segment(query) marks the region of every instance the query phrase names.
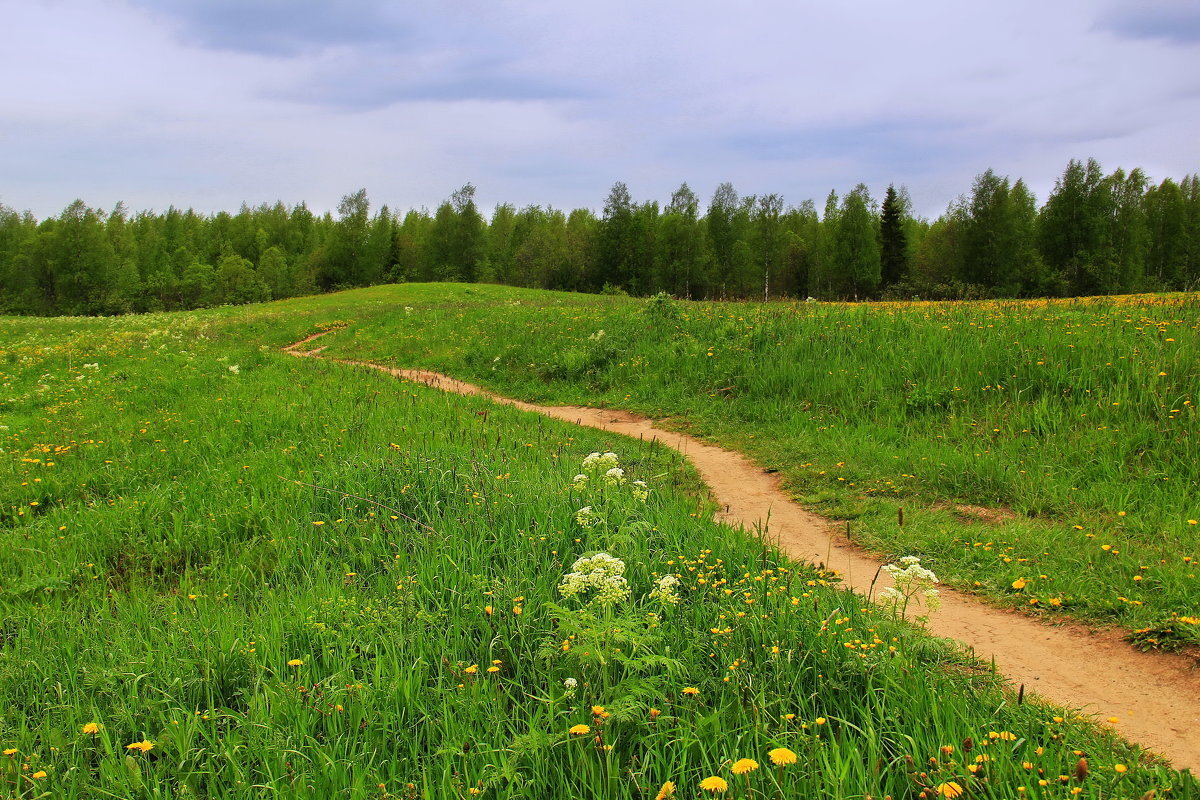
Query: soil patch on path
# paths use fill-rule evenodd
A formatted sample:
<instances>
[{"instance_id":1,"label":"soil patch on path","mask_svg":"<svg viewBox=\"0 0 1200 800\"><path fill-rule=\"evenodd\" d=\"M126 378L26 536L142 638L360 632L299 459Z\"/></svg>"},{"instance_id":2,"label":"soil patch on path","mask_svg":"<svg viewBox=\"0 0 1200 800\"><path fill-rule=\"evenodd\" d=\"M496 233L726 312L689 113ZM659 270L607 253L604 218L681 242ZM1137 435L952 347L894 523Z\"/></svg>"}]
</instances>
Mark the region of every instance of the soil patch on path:
<instances>
[{"instance_id":1,"label":"soil patch on path","mask_svg":"<svg viewBox=\"0 0 1200 800\"><path fill-rule=\"evenodd\" d=\"M932 615L926 627L934 634L960 641L980 659L993 662L997 670L1013 684L1054 703L1094 715L1102 722L1115 717L1114 728L1121 736L1165 757L1178 769L1200 767L1200 673L1192 659L1180 655L1138 652L1112 632L1092 632L1078 625L1050 626L1028 616L983 604L977 598L942 587L942 607ZM842 536L835 524L805 510L780 489L778 476L769 474L740 454L655 426L651 420L622 411L572 406L541 406L500 396L474 385L430 371L392 368L365 362L336 360L344 364L370 368L448 392L485 397L495 402L577 424L649 440L654 439L679 451L691 461L723 510L716 515L719 522L760 532L791 558L822 565L839 573L847 587L863 594L889 585L876 560ZM284 349L298 357L319 357L323 348L300 350L301 346L324 334L313 335Z\"/></svg>"}]
</instances>

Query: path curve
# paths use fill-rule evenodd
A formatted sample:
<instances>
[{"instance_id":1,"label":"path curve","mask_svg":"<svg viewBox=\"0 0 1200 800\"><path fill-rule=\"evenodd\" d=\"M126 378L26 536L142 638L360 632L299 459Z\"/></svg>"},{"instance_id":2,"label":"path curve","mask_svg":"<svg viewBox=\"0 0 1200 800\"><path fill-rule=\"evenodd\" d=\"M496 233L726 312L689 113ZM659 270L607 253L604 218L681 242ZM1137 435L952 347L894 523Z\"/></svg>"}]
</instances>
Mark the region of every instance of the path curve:
<instances>
[{"instance_id":1,"label":"path curve","mask_svg":"<svg viewBox=\"0 0 1200 800\"><path fill-rule=\"evenodd\" d=\"M984 661L991 661L1009 681L1054 703L1095 715L1100 720L1119 719L1113 726L1121 736L1167 758L1176 769L1200 768L1200 671L1189 657L1164 653L1140 653L1110 632L1094 633L1078 625L1051 626L1023 614L982 604L977 598L942 587L942 606L925 626L936 635L961 641ZM866 595L881 563L848 541L831 522L807 511L780 489L780 479L739 454L680 433L657 428L651 420L623 411L574 406L541 406L501 396L477 386L431 371L393 368L367 362L329 359L338 363L370 368L448 392L485 397L497 403L582 425L644 439L654 439L681 452L691 461L724 510L715 515L720 522L753 530L762 529L788 556L837 570L849 588ZM300 347L325 333L316 334L283 349L297 357L318 357L323 348L304 351ZM875 590L887 585L886 575L880 574Z\"/></svg>"}]
</instances>

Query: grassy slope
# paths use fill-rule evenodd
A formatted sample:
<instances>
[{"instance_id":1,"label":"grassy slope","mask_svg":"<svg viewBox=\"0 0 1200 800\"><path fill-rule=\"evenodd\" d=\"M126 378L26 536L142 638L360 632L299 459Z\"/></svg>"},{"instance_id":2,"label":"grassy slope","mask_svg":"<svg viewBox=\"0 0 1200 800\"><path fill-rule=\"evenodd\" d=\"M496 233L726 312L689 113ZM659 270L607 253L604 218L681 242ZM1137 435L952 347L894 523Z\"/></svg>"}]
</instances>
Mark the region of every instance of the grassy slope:
<instances>
[{"instance_id":1,"label":"grassy slope","mask_svg":"<svg viewBox=\"0 0 1200 800\"><path fill-rule=\"evenodd\" d=\"M948 582L1036 612L1120 624L1148 647L1200 641L1200 493L1200 310L1196 295L1150 296L1060 302L878 305L673 303L658 307L643 301L486 287L403 286L363 292L380 304L331 341L331 354L437 368L527 399L613 405L671 418L672 423L741 450L782 473L794 494L826 515L852 521L853 534L867 547L888 555L919 554ZM1002 510L1000 514L979 513L972 505ZM905 526L898 526L897 506L905 508Z\"/></svg>"},{"instance_id":2,"label":"grassy slope","mask_svg":"<svg viewBox=\"0 0 1200 800\"><path fill-rule=\"evenodd\" d=\"M337 319L404 320L407 291L382 290L254 307L114 320L1 320L0 487L0 795L73 797L466 796L472 787L491 797L645 797L669 778L689 797L706 774L730 776L729 761L786 745L801 761L778 774L764 767L751 777L755 791L771 795L780 774L789 796L911 796L949 780L974 786L979 796L1010 796L1015 785L1029 785L1029 797L1066 795L1056 776L1072 774L1081 749L1093 760L1085 798L1189 784L1176 773L1143 764L1121 743L1045 709L1006 703L986 673L935 667L954 657L907 629L863 611L856 599L695 515L695 500L671 489L692 480L669 453L334 364L291 359L276 348ZM627 559L633 598L607 613L562 603L555 585L577 556L602 548ZM608 447L620 451L630 475L652 481L651 500L643 507L622 492L569 489L583 454ZM646 599L656 576L670 571L683 579L682 603L666 607ZM582 529L573 514L582 504L595 507L607 522ZM375 502L301 486L293 480L328 487ZM965 770L979 754L990 756L979 773ZM1040 788L1025 761L1052 779ZM566 677L580 681L574 698L564 691ZM588 725L589 736L570 736L572 725ZM979 744L964 758L962 743L969 736Z\"/></svg>"}]
</instances>

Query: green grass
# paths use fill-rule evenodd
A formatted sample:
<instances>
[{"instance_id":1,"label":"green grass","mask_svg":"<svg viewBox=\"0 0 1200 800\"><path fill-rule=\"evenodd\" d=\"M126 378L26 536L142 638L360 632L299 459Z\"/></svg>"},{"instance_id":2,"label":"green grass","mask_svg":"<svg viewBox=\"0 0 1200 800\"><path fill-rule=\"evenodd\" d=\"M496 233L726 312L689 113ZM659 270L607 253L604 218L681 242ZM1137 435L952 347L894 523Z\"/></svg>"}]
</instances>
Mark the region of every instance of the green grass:
<instances>
[{"instance_id":1,"label":"green grass","mask_svg":"<svg viewBox=\"0 0 1200 800\"><path fill-rule=\"evenodd\" d=\"M324 340L330 355L435 368L525 399L559 403L603 403L667 418L667 424L736 448L783 475L788 489L804 503L831 518L849 520L854 539L886 557L919 554L947 583L1038 614L1120 625L1147 648L1200 642L1200 464L1200 298L1193 294L1059 301L924 304L685 303L559 294L494 287L403 286L353 294L377 305L353 314L355 324Z\"/></svg>"},{"instance_id":2,"label":"green grass","mask_svg":"<svg viewBox=\"0 0 1200 800\"><path fill-rule=\"evenodd\" d=\"M389 378L374 371L282 355L278 347L338 321L352 321L339 340L389 348L398 362L436 361L408 336L467 328L455 304L475 289L378 289L253 307L120 319L0 320L0 487L0 797L498 797L652 797L668 779L690 798L707 775L724 776L742 797L915 797L953 780L978 797L1065 797L1078 785L1084 797L1139 796L1149 790L1194 797L1196 784L1075 717L1005 695L992 675L902 623L869 610L834 581L713 523L698 509L697 480L673 452ZM578 557L601 550L625 560L631 596L609 607L563 597L558 584ZM649 482L645 505L624 486L572 485L584 455L617 451L629 478ZM678 605L648 597L666 573L682 580ZM799 763L776 771L766 759L775 746L793 749ZM730 762L747 756L763 765L747 779L731 775ZM593 297L578 312L615 313L622 305ZM1092 773L1081 785L1073 779L1078 754L1087 753ZM536 297L482 288L482 299ZM575 512L592 506L598 523L585 528Z\"/></svg>"}]
</instances>

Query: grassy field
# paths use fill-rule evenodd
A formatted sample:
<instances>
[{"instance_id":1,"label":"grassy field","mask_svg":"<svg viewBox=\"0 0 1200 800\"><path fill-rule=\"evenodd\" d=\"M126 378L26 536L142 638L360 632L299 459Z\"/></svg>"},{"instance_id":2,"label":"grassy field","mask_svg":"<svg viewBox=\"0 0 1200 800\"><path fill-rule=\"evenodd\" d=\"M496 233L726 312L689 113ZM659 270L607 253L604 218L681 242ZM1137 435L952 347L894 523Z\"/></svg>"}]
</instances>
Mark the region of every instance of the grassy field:
<instances>
[{"instance_id":1,"label":"grassy field","mask_svg":"<svg viewBox=\"0 0 1200 800\"><path fill-rule=\"evenodd\" d=\"M354 315L355 324L325 340L331 355L435 368L527 400L613 405L669 419L667 423L740 450L783 475L790 492L823 515L848 521L855 540L888 557L917 554L950 584L1039 614L1121 625L1143 647L1171 647L1200 640L1200 413L1200 299L1195 294L1053 301L938 304L730 304L651 301L522 291L504 288L407 286L364 293L386 307Z\"/></svg>"},{"instance_id":2,"label":"grassy field","mask_svg":"<svg viewBox=\"0 0 1200 800\"><path fill-rule=\"evenodd\" d=\"M509 389L542 387L549 361L517 358L532 321L542 318L538 348L569 332L581 353L612 346L611 377L598 365L571 368L539 391L544 395L594 392L631 407L667 409L637 394L650 384L648 363L632 364L639 348L682 348L678 359L716 370L725 352L685 354L687 318L637 316L645 304L484 288L401 287L231 309L119 319L0 319L0 513L0 798L656 797L675 785L677 797L992 797L1060 797L1197 796L1195 779L1143 760L1136 751L1065 712L1014 701L986 671L837 588L836 581L713 524L697 510L695 479L671 452L391 379L376 372L282 355L277 348L318 330L353 322L335 335L340 352L488 373ZM766 437L713 372L709 391L672 413L724 407L731 427L711 434ZM857 484L850 492L796 465L795 486L825 486L841 508L876 503L862 465L839 474ZM732 342L747 330L718 307L687 307L705 326L728 325ZM671 372L655 367L683 403L692 370ZM625 473L606 477L610 463L585 465L587 454L612 450ZM1140 508L1131 504L1126 522L1087 529L1132 536ZM597 321L629 319L591 340ZM633 333L648 326L663 333L636 344ZM830 336L862 336L830 320ZM919 478L904 492L937 494ZM581 358L562 348L560 367ZM486 328L500 338L472 342Z\"/></svg>"}]
</instances>

